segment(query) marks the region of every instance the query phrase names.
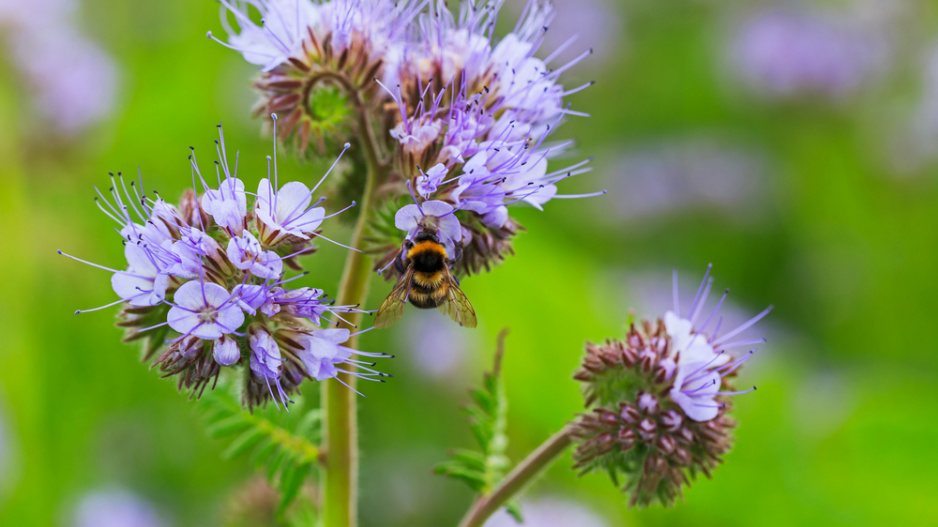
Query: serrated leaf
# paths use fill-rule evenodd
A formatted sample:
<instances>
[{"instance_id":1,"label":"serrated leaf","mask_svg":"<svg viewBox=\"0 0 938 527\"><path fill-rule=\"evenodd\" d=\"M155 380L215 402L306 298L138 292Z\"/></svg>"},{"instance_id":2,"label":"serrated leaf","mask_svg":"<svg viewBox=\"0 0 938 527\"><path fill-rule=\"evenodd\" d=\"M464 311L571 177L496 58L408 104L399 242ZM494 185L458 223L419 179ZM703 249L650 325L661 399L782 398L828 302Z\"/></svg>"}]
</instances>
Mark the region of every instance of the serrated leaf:
<instances>
[{"instance_id":1,"label":"serrated leaf","mask_svg":"<svg viewBox=\"0 0 938 527\"><path fill-rule=\"evenodd\" d=\"M482 453L474 451L461 449L451 453L451 458L452 462L458 463L466 467L481 471L484 471L486 464L486 457Z\"/></svg>"},{"instance_id":2,"label":"serrated leaf","mask_svg":"<svg viewBox=\"0 0 938 527\"><path fill-rule=\"evenodd\" d=\"M267 437L262 429L255 428L250 428L235 439L222 454L222 459L231 459L245 453L250 449L257 445Z\"/></svg>"},{"instance_id":3,"label":"serrated leaf","mask_svg":"<svg viewBox=\"0 0 938 527\"><path fill-rule=\"evenodd\" d=\"M284 499L281 503L281 510L285 509L296 496L300 487L319 458L319 449L316 443L320 437L321 415L318 410L302 411L302 401L298 398L293 412L257 411L253 413L244 410L233 392L234 386L228 382L204 398L202 405L209 435L215 438L231 441L221 455L227 459L250 455L250 464L265 471L269 481L278 487Z\"/></svg>"},{"instance_id":4,"label":"serrated leaf","mask_svg":"<svg viewBox=\"0 0 938 527\"><path fill-rule=\"evenodd\" d=\"M251 428L252 423L236 415L228 417L218 422L212 424L206 429L209 436L216 439L236 434Z\"/></svg>"},{"instance_id":5,"label":"serrated leaf","mask_svg":"<svg viewBox=\"0 0 938 527\"><path fill-rule=\"evenodd\" d=\"M470 430L479 446L479 451L461 449L452 452L448 461L437 466L437 472L453 478L465 481L472 489L484 494L492 491L502 479L511 465L505 454L509 442L506 434L507 404L500 374L500 366L505 334L504 330L499 337L499 344L495 357L495 365L492 372L484 373L482 387L470 391L471 404L463 409L469 420Z\"/></svg>"},{"instance_id":6,"label":"serrated leaf","mask_svg":"<svg viewBox=\"0 0 938 527\"><path fill-rule=\"evenodd\" d=\"M508 502L505 506L506 511L519 525L524 523L520 502L516 499L515 499Z\"/></svg>"},{"instance_id":7,"label":"serrated leaf","mask_svg":"<svg viewBox=\"0 0 938 527\"><path fill-rule=\"evenodd\" d=\"M251 456L251 462L255 468L260 469L269 459L272 454L278 447L277 443L268 437L267 437L257 446Z\"/></svg>"},{"instance_id":8,"label":"serrated leaf","mask_svg":"<svg viewBox=\"0 0 938 527\"><path fill-rule=\"evenodd\" d=\"M295 432L304 437L308 437L314 434L314 432L321 428L322 420L322 412L319 410L314 410L306 413L299 423L296 427Z\"/></svg>"},{"instance_id":9,"label":"serrated leaf","mask_svg":"<svg viewBox=\"0 0 938 527\"><path fill-rule=\"evenodd\" d=\"M268 480L273 481L280 467L284 460L287 456L286 452L282 450L277 450L273 457L268 461L267 474Z\"/></svg>"},{"instance_id":10,"label":"serrated leaf","mask_svg":"<svg viewBox=\"0 0 938 527\"><path fill-rule=\"evenodd\" d=\"M306 477L310 473L311 464L307 463L295 467L291 467L282 474L280 483L281 497L281 501L278 510L278 514L282 514L297 495Z\"/></svg>"}]
</instances>

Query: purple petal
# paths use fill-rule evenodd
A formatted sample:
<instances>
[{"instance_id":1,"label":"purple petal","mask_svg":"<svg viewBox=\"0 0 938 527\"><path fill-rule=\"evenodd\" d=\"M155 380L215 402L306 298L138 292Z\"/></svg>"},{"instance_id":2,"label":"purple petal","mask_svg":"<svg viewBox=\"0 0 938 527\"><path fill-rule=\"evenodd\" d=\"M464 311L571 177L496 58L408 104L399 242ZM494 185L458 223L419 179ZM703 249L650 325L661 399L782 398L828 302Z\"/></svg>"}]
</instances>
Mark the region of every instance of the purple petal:
<instances>
[{"instance_id":1,"label":"purple petal","mask_svg":"<svg viewBox=\"0 0 938 527\"><path fill-rule=\"evenodd\" d=\"M235 364L240 358L240 353L237 341L229 336L222 336L220 339L216 340L213 346L213 356L215 361L222 366L229 366Z\"/></svg>"},{"instance_id":2,"label":"purple petal","mask_svg":"<svg viewBox=\"0 0 938 527\"><path fill-rule=\"evenodd\" d=\"M446 202L435 200L430 200L421 204L421 208L426 215L440 217L452 212L453 206Z\"/></svg>"},{"instance_id":3,"label":"purple petal","mask_svg":"<svg viewBox=\"0 0 938 527\"><path fill-rule=\"evenodd\" d=\"M312 196L308 187L304 184L299 182L293 181L285 184L277 192L275 200L275 217L281 222L287 223L292 217L296 217L310 205Z\"/></svg>"},{"instance_id":4,"label":"purple petal","mask_svg":"<svg viewBox=\"0 0 938 527\"><path fill-rule=\"evenodd\" d=\"M417 228L419 220L423 217L420 210L416 204L408 204L399 209L395 216L395 226L400 230L410 232Z\"/></svg>"}]
</instances>

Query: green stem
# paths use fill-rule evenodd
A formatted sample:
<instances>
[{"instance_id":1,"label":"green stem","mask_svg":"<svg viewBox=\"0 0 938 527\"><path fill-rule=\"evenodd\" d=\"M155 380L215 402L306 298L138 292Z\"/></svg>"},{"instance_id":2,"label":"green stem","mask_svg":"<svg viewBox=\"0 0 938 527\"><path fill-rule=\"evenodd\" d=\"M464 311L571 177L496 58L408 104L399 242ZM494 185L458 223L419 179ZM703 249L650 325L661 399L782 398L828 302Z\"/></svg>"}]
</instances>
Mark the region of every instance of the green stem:
<instances>
[{"instance_id":1,"label":"green stem","mask_svg":"<svg viewBox=\"0 0 938 527\"><path fill-rule=\"evenodd\" d=\"M353 390L356 385L356 376L340 373L338 379L324 382L321 387L322 407L325 411L323 446L324 452L324 473L321 489L322 518L324 527L354 527L357 523L358 455L357 432L357 395ZM359 216L350 245L358 249L362 245L370 213L375 209L375 188L386 172L386 166L381 161L379 150L370 126L367 109L357 92L351 92L359 112L359 136L365 152L368 170ZM360 305L365 301L371 276L371 258L362 252L351 251L346 261L338 292L336 305ZM343 322L340 327L352 328L360 323L362 313L350 313L345 317L349 324ZM356 349L358 337L353 337L344 345Z\"/></svg>"},{"instance_id":2,"label":"green stem","mask_svg":"<svg viewBox=\"0 0 938 527\"><path fill-rule=\"evenodd\" d=\"M542 444L511 471L491 494L480 496L474 503L460 523L458 527L481 527L487 519L512 498L518 494L535 478L561 455L572 443L572 427L568 425Z\"/></svg>"}]
</instances>

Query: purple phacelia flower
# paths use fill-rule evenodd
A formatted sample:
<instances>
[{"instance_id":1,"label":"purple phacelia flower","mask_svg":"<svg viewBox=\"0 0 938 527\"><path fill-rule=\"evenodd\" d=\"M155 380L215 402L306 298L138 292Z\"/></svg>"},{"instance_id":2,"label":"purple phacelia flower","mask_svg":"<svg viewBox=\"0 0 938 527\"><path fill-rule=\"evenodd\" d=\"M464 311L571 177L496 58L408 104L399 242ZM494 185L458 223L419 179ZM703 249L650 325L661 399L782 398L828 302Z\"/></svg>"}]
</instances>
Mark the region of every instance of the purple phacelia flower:
<instances>
[{"instance_id":1,"label":"purple phacelia flower","mask_svg":"<svg viewBox=\"0 0 938 527\"><path fill-rule=\"evenodd\" d=\"M200 280L192 280L181 285L174 293L174 304L168 312L167 321L172 329L184 335L192 335L205 340L213 340L234 332L243 324L245 317L240 307L232 301L233 297L224 287L214 283L206 283Z\"/></svg>"},{"instance_id":2,"label":"purple phacelia flower","mask_svg":"<svg viewBox=\"0 0 938 527\"><path fill-rule=\"evenodd\" d=\"M429 199L429 196L435 192L442 183L447 173L447 168L441 162L432 167L416 179L416 187L417 193L425 199Z\"/></svg>"},{"instance_id":3,"label":"purple phacelia flower","mask_svg":"<svg viewBox=\"0 0 938 527\"><path fill-rule=\"evenodd\" d=\"M180 388L192 388L197 395L217 377L224 368L247 363L248 377L242 398L251 407L271 400L285 406L304 378L322 381L334 376L342 364L360 364L352 355L384 356L355 351L340 344L348 340L348 330L340 334L322 327L342 321L341 313L361 312L357 306L337 306L321 289L294 286L294 282L309 273L286 277L286 269L301 269L297 257L314 252L313 241L322 237L320 227L329 216L312 202L313 190L301 184L287 183L276 192L276 155L273 159L274 188L270 184L270 173L260 186L262 191L251 208L243 182L228 167L223 134L218 130L219 187L212 187L204 180L192 152L193 185L197 176L204 190L201 196L187 192L179 209L144 194L141 182L126 184L120 174L112 180L109 200L99 191L98 206L116 225L124 246L127 270L117 270L90 264L113 273L112 285L120 300L104 307L125 303L118 325L127 328L126 340L144 340L146 360L163 351L154 361L165 374L178 376ZM355 374L365 379L384 375L368 368ZM326 353L320 342L332 342L334 352Z\"/></svg>"},{"instance_id":4,"label":"purple phacelia flower","mask_svg":"<svg viewBox=\"0 0 938 527\"><path fill-rule=\"evenodd\" d=\"M169 282L169 276L162 273L156 259L144 248L134 244L127 244L124 248L125 257L128 263L127 271L116 271L111 280L113 291L131 306L153 306L163 302Z\"/></svg>"},{"instance_id":5,"label":"purple phacelia flower","mask_svg":"<svg viewBox=\"0 0 938 527\"><path fill-rule=\"evenodd\" d=\"M255 237L249 232L245 232L241 235L230 239L227 250L227 255L229 259L236 268L246 271L257 277L264 279L275 279L283 274L283 265L281 257L274 251L264 249Z\"/></svg>"},{"instance_id":6,"label":"purple phacelia flower","mask_svg":"<svg viewBox=\"0 0 938 527\"><path fill-rule=\"evenodd\" d=\"M399 210L395 217L395 227L407 233L406 239L412 240L415 235L423 229L429 227L435 231L449 254L455 254L455 244L462 242L463 232L459 222L454 216L455 208L447 202L430 200L419 204L412 204L406 205Z\"/></svg>"},{"instance_id":7,"label":"purple phacelia flower","mask_svg":"<svg viewBox=\"0 0 938 527\"><path fill-rule=\"evenodd\" d=\"M423 207L432 202L448 203L461 229L448 236L459 255L454 272L468 275L488 268L512 252L509 241L521 227L511 218L508 206L522 202L539 209L552 199L604 194L559 195L557 185L561 180L589 171L588 161L572 163L558 170L549 170L548 162L565 154L570 143L548 144L547 139L566 115L586 115L569 109L563 98L589 86L592 82L567 91L560 82L560 75L590 54L588 50L567 63L551 68L555 56L536 57L553 12L546 2L530 0L514 30L497 40L493 31L501 3L486 4L470 1L461 3L458 16L454 16L442 1L432 1L432 9L418 18L418 30L409 35L408 44L395 62L387 64L381 86L397 108L389 135L396 145L395 167L400 195L412 188L413 204L404 205L407 217L419 219L413 205ZM377 261L376 269L384 269L400 248L390 236L373 252L386 251ZM416 219L401 228L410 238Z\"/></svg>"},{"instance_id":8,"label":"purple phacelia flower","mask_svg":"<svg viewBox=\"0 0 938 527\"><path fill-rule=\"evenodd\" d=\"M728 417L729 396L756 390L735 391L731 383L739 367L752 356L753 350L733 359L726 350L764 343L764 338L732 340L770 312L770 307L732 331L718 335L722 319L717 316L727 294L719 301L703 322L699 323L712 284L709 267L686 317L682 317L678 297L676 272L674 280L674 309L654 323L646 320L639 325L632 323L624 340L608 340L603 344L587 344L583 365L574 378L584 383L585 404L592 409L575 422L575 434L579 443L574 456L577 468L583 471L603 470L615 477L621 472L627 479L623 490L631 494L630 505L646 506L658 500L666 505L681 497L683 486L700 472L708 476L732 445L731 431L737 423Z\"/></svg>"},{"instance_id":9,"label":"purple phacelia flower","mask_svg":"<svg viewBox=\"0 0 938 527\"><path fill-rule=\"evenodd\" d=\"M219 184L218 190L211 188L203 182L205 189L201 199L202 210L211 215L217 225L227 230L230 235L237 236L242 232L247 212L246 197L244 183L235 177L227 176L225 180ZM227 173L227 163L225 163L226 175Z\"/></svg>"},{"instance_id":10,"label":"purple phacelia flower","mask_svg":"<svg viewBox=\"0 0 938 527\"><path fill-rule=\"evenodd\" d=\"M213 342L212 351L214 360L221 366L231 366L240 360L241 356L239 348L239 343L233 338L227 335L224 335Z\"/></svg>"}]
</instances>

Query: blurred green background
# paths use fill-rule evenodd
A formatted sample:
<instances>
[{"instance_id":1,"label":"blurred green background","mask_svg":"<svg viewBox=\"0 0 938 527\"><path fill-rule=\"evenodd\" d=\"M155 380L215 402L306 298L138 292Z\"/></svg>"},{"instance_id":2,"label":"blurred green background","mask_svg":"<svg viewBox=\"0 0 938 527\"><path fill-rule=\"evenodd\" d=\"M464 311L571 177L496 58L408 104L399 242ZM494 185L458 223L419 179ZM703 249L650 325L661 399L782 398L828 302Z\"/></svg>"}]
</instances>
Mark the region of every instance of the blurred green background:
<instances>
[{"instance_id":1,"label":"blurred green background","mask_svg":"<svg viewBox=\"0 0 938 527\"><path fill-rule=\"evenodd\" d=\"M554 137L576 139L578 154L595 157L595 171L568 182L571 193L610 189L605 197L551 202L545 211L515 209L528 231L517 239L517 256L490 273L462 283L481 320L478 330L460 330L436 313L409 313L398 327L364 335L362 349L398 354L381 367L397 376L389 384L367 386L360 402L363 526L453 526L471 502L467 488L430 473L449 448L473 445L459 408L490 363L498 330L510 327L505 364L512 458L518 460L582 409L578 386L571 380L585 341L621 335L630 306L641 316L657 317L668 304L671 268L680 269L684 294L691 295L708 262L713 262L717 290L729 286L738 318L775 304L759 333L770 340L742 372L742 383L758 383L758 392L736 398L737 445L711 480L698 481L674 509L630 510L605 475L574 476L567 455L525 497L536 525L922 525L938 522L938 361L934 316L938 287L938 177L937 67L938 19L932 3L864 1L790 4L704 0L565 0L549 37L580 31L579 47L595 46L594 58L571 70L566 86L595 78L597 85L570 98L576 108L594 117L570 119ZM113 96L104 76L90 75L84 89L54 66L30 77L18 56L23 38L1 21L0 88L0 277L0 526L86 525L90 495L135 496L135 505L160 517L142 525L220 526L232 496L253 473L247 460L221 461L224 444L206 437L193 403L140 362L137 350L121 343L111 310L75 316L72 311L112 301L108 274L56 256L56 248L110 266L123 261L109 222L92 204L93 185L108 187L107 171L141 171L146 184L173 202L189 183L188 148L192 144L208 163L217 122L224 122L229 148L241 150L240 174L250 186L264 175L271 142L249 115L253 69L240 56L204 38L206 30L220 31L216 2L86 0L66 17L113 60ZM62 86L69 105L98 104L107 109L98 123L63 134L37 104L37 79ZM334 293L345 252L327 243L307 264L314 272L306 281ZM281 155L280 178L314 181L321 168ZM391 286L375 280L369 305L373 309ZM566 508L578 521L536 511L550 506ZM349 229L335 225L332 237L348 240Z\"/></svg>"}]
</instances>

